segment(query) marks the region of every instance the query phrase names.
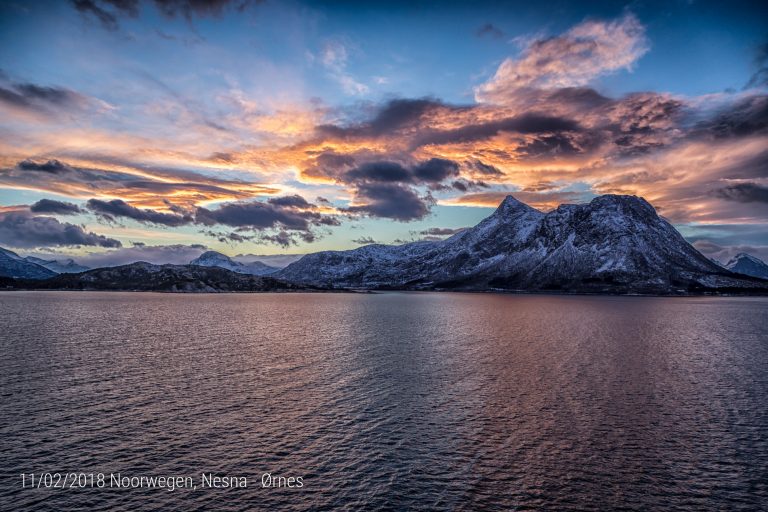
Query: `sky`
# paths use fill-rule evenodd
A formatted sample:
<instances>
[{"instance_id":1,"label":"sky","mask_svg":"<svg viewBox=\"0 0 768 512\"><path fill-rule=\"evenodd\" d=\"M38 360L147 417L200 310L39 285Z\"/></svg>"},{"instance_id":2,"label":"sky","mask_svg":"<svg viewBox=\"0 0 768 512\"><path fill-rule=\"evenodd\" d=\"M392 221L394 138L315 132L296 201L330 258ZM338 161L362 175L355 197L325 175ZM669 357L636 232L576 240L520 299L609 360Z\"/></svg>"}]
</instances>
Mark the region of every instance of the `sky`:
<instances>
[{"instance_id":1,"label":"sky","mask_svg":"<svg viewBox=\"0 0 768 512\"><path fill-rule=\"evenodd\" d=\"M565 203L582 203L602 194L642 195L702 253L723 261L742 251L768 260L768 7L762 2L653 1L423 2L324 2L220 0L99 0L43 1L0 0L0 246L22 253L57 258L70 257L92 266L136 261L185 263L209 248L232 256L297 254L446 237L483 219L509 194L545 212Z\"/></svg>"}]
</instances>

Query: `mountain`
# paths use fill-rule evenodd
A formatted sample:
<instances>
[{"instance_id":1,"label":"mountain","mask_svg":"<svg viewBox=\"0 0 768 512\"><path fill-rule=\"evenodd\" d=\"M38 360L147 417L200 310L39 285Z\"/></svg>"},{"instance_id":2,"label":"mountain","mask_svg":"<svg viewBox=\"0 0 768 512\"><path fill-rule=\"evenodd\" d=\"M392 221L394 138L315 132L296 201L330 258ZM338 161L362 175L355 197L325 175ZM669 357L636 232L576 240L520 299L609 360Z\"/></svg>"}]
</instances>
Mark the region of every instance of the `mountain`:
<instances>
[{"instance_id":1,"label":"mountain","mask_svg":"<svg viewBox=\"0 0 768 512\"><path fill-rule=\"evenodd\" d=\"M89 270L89 267L77 264L73 259L68 259L60 261L58 260L46 260L32 256L28 256L23 259L29 262L42 266L58 274L63 273L77 273Z\"/></svg>"},{"instance_id":2,"label":"mountain","mask_svg":"<svg viewBox=\"0 0 768 512\"><path fill-rule=\"evenodd\" d=\"M5 277L28 279L45 279L56 275L56 273L38 264L26 260L18 255L14 252L6 249L0 248L0 276Z\"/></svg>"},{"instance_id":3,"label":"mountain","mask_svg":"<svg viewBox=\"0 0 768 512\"><path fill-rule=\"evenodd\" d=\"M643 199L633 196L603 195L583 205L563 205L545 214L508 195L494 213L474 227L441 241L411 243L397 246L371 245L348 251L329 251L310 254L275 274L277 278L320 286L383 289L446 289L471 290L560 291L578 293L632 293L681 294L693 292L730 291L768 292L768 282L736 275L710 261L693 247Z\"/></svg>"},{"instance_id":4,"label":"mountain","mask_svg":"<svg viewBox=\"0 0 768 512\"><path fill-rule=\"evenodd\" d=\"M724 266L729 270L736 273L760 278L764 279L768 279L768 264L757 258L746 253L739 253Z\"/></svg>"},{"instance_id":5,"label":"mountain","mask_svg":"<svg viewBox=\"0 0 768 512\"><path fill-rule=\"evenodd\" d=\"M280 269L270 266L258 261L247 263L243 263L236 261L221 253L214 251L207 251L197 258L191 261L189 265L194 265L208 267L217 267L227 269L237 273L255 275L265 275L272 274Z\"/></svg>"},{"instance_id":6,"label":"mountain","mask_svg":"<svg viewBox=\"0 0 768 512\"><path fill-rule=\"evenodd\" d=\"M191 265L157 265L144 262L138 262L122 266L101 268L75 274L60 274L44 280L3 280L2 284L7 287L22 289L104 290L183 292L236 292L277 291L306 290L310 287L288 283L269 277L247 275L220 268Z\"/></svg>"}]
</instances>

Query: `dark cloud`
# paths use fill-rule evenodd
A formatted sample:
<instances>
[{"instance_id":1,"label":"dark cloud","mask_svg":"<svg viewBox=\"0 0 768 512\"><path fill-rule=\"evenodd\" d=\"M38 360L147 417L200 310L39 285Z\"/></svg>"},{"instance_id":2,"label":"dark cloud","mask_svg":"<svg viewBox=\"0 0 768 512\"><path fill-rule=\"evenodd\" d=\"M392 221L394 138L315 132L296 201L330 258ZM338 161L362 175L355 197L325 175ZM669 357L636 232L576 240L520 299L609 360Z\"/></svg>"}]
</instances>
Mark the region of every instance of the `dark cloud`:
<instances>
[{"instance_id":1,"label":"dark cloud","mask_svg":"<svg viewBox=\"0 0 768 512\"><path fill-rule=\"evenodd\" d=\"M440 130L426 131L413 142L415 147L433 144L445 144L473 142L488 139L497 135L502 132L512 132L524 134L545 133L567 131L579 131L581 128L577 122L570 119L534 114L525 114L525 115L463 126L452 130Z\"/></svg>"},{"instance_id":2,"label":"dark cloud","mask_svg":"<svg viewBox=\"0 0 768 512\"><path fill-rule=\"evenodd\" d=\"M517 148L516 153L526 158L530 158L545 157L550 158L554 156L566 156L578 154L584 152L584 149L579 142L577 137L566 133L555 134L540 136L529 141Z\"/></svg>"},{"instance_id":3,"label":"dark cloud","mask_svg":"<svg viewBox=\"0 0 768 512\"><path fill-rule=\"evenodd\" d=\"M698 124L695 134L710 135L715 138L741 137L768 133L768 95L752 95L724 107L711 118Z\"/></svg>"},{"instance_id":4,"label":"dark cloud","mask_svg":"<svg viewBox=\"0 0 768 512\"><path fill-rule=\"evenodd\" d=\"M302 213L278 207L267 203L257 202L246 202L242 203L231 203L222 205L216 209L211 210L201 207L196 210L197 222L208 225L219 224L235 227L247 227L260 230L282 226L288 229L301 230L309 230L311 221Z\"/></svg>"},{"instance_id":5,"label":"dark cloud","mask_svg":"<svg viewBox=\"0 0 768 512\"><path fill-rule=\"evenodd\" d=\"M95 0L72 0L73 5L77 11L84 15L91 15L97 19L105 29L112 31L118 30L119 26L116 15L99 6Z\"/></svg>"},{"instance_id":6,"label":"dark cloud","mask_svg":"<svg viewBox=\"0 0 768 512\"><path fill-rule=\"evenodd\" d=\"M199 207L195 213L195 219L197 223L210 226L218 224L236 228L240 231L261 231L272 230L305 232L296 235L306 241L314 241L313 227L339 225L339 221L335 216L325 215L315 211L317 206L309 203L300 196L288 196L265 202L252 201L248 202L226 203L215 209L210 209ZM265 233L259 236L263 239L280 234ZM282 237L267 240L276 243L286 237Z\"/></svg>"},{"instance_id":7,"label":"dark cloud","mask_svg":"<svg viewBox=\"0 0 768 512\"><path fill-rule=\"evenodd\" d=\"M500 39L504 37L504 32L491 23L487 23L477 29L475 33L478 37L483 37L487 36L496 39Z\"/></svg>"},{"instance_id":8,"label":"dark cloud","mask_svg":"<svg viewBox=\"0 0 768 512\"><path fill-rule=\"evenodd\" d=\"M490 187L488 184L482 181L476 181L463 179L459 179L452 182L450 187L432 187L436 189L451 188L463 192L470 190L477 190Z\"/></svg>"},{"instance_id":9,"label":"dark cloud","mask_svg":"<svg viewBox=\"0 0 768 512\"><path fill-rule=\"evenodd\" d=\"M438 237L446 236L450 236L466 230L468 228L443 228L433 227L419 232L420 235L431 236L440 236Z\"/></svg>"},{"instance_id":10,"label":"dark cloud","mask_svg":"<svg viewBox=\"0 0 768 512\"><path fill-rule=\"evenodd\" d=\"M290 232L283 230L273 234L261 234L259 237L259 241L263 243L269 243L285 247L289 247L297 244L302 241L306 243L313 243L316 239L316 235L311 232Z\"/></svg>"},{"instance_id":11,"label":"dark cloud","mask_svg":"<svg viewBox=\"0 0 768 512\"><path fill-rule=\"evenodd\" d=\"M413 167L412 171L414 176L417 181L437 183L453 176L458 175L459 167L457 163L449 160L438 158L432 158Z\"/></svg>"},{"instance_id":12,"label":"dark cloud","mask_svg":"<svg viewBox=\"0 0 768 512\"><path fill-rule=\"evenodd\" d=\"M237 11L241 12L248 6L260 3L259 1L249 0L153 0L155 4L162 14L170 18L179 16L190 20L196 17L204 18L207 17L219 17L230 6L234 6Z\"/></svg>"},{"instance_id":13,"label":"dark cloud","mask_svg":"<svg viewBox=\"0 0 768 512\"><path fill-rule=\"evenodd\" d=\"M48 199L41 199L30 206L30 211L34 213L66 215L72 215L82 213L82 210L76 204Z\"/></svg>"},{"instance_id":14,"label":"dark cloud","mask_svg":"<svg viewBox=\"0 0 768 512\"><path fill-rule=\"evenodd\" d=\"M234 232L223 232L211 230L203 230L202 233L217 240L222 243L232 244L235 243L241 243L254 240L257 237L254 235L245 235L240 233Z\"/></svg>"},{"instance_id":15,"label":"dark cloud","mask_svg":"<svg viewBox=\"0 0 768 512\"><path fill-rule=\"evenodd\" d=\"M744 88L761 87L768 86L768 43L763 43L757 47L755 54L755 71Z\"/></svg>"},{"instance_id":16,"label":"dark cloud","mask_svg":"<svg viewBox=\"0 0 768 512\"><path fill-rule=\"evenodd\" d=\"M367 236L366 238L365 236L352 240L352 242L360 245L364 245L379 244L376 240L371 237Z\"/></svg>"},{"instance_id":17,"label":"dark cloud","mask_svg":"<svg viewBox=\"0 0 768 512\"><path fill-rule=\"evenodd\" d=\"M205 18L220 17L229 6L233 6L237 11L242 12L246 7L260 3L256 0L151 0L153 4L162 15L168 18L182 17L190 21L196 18ZM120 28L119 21L122 17L137 18L140 13L138 0L72 0L72 4L78 12L87 17L92 15L106 30L115 31Z\"/></svg>"},{"instance_id":18,"label":"dark cloud","mask_svg":"<svg viewBox=\"0 0 768 512\"><path fill-rule=\"evenodd\" d=\"M427 98L419 99L397 99L391 100L379 107L374 116L368 121L348 126L330 125L321 125L316 127L317 134L322 138L343 139L365 137L375 137L389 134L408 127L418 126L423 116L435 110L442 109L455 111L467 109L471 107L462 107L450 106L434 99Z\"/></svg>"},{"instance_id":19,"label":"dark cloud","mask_svg":"<svg viewBox=\"0 0 768 512\"><path fill-rule=\"evenodd\" d=\"M87 208L98 215L108 220L113 221L117 218L128 218L143 223L147 223L172 227L176 227L191 223L193 220L191 216L164 213L149 209L141 209L131 205L122 200L118 199L106 201L95 199L89 199L86 204Z\"/></svg>"},{"instance_id":20,"label":"dark cloud","mask_svg":"<svg viewBox=\"0 0 768 512\"><path fill-rule=\"evenodd\" d=\"M429 212L429 205L432 201L429 197L425 198L420 197L412 188L393 183L364 183L359 185L356 191L356 202L365 203L348 208L349 212L366 214L371 216L388 218L400 221L409 221L424 218Z\"/></svg>"},{"instance_id":21,"label":"dark cloud","mask_svg":"<svg viewBox=\"0 0 768 512\"><path fill-rule=\"evenodd\" d=\"M0 87L0 103L13 108L31 111L41 114L50 114L57 110L80 108L84 107L88 102L85 97L69 89L57 87L50 87L27 83L10 83Z\"/></svg>"},{"instance_id":22,"label":"dark cloud","mask_svg":"<svg viewBox=\"0 0 768 512\"><path fill-rule=\"evenodd\" d=\"M739 183L722 188L713 192L715 196L726 200L744 203L768 203L768 188L754 183Z\"/></svg>"},{"instance_id":23,"label":"dark cloud","mask_svg":"<svg viewBox=\"0 0 768 512\"><path fill-rule=\"evenodd\" d=\"M432 110L447 106L441 102L430 98L422 98L420 99L397 99L389 101L384 106L372 120L368 125L370 133L374 135L378 135L385 134L397 129L416 123L423 115Z\"/></svg>"},{"instance_id":24,"label":"dark cloud","mask_svg":"<svg viewBox=\"0 0 768 512\"><path fill-rule=\"evenodd\" d=\"M56 218L44 216L34 216L28 213L16 212L0 213L0 243L5 246L18 247L73 246L122 247L120 241L90 232L85 231L81 226L58 221Z\"/></svg>"},{"instance_id":25,"label":"dark cloud","mask_svg":"<svg viewBox=\"0 0 768 512\"><path fill-rule=\"evenodd\" d=\"M47 162L39 163L27 159L17 164L18 168L25 171L37 171L57 174L67 172L71 170L68 166L57 160L48 160Z\"/></svg>"},{"instance_id":26,"label":"dark cloud","mask_svg":"<svg viewBox=\"0 0 768 512\"><path fill-rule=\"evenodd\" d=\"M0 186L29 189L78 197L98 195L122 197L131 202L144 201L155 203L161 202L160 198L173 196L176 201L188 203L210 200L235 199L246 198L258 193L275 193L274 189L256 184L232 180L224 180L187 171L143 166L134 173L127 171L111 171L95 168L75 167L55 159L42 162L36 162L28 159L18 163L14 168L0 168ZM128 167L133 166L131 162L116 161L107 163ZM148 178L147 173L152 174L156 179Z\"/></svg>"},{"instance_id":27,"label":"dark cloud","mask_svg":"<svg viewBox=\"0 0 768 512\"><path fill-rule=\"evenodd\" d=\"M347 172L341 177L341 181L348 182L366 181L387 182L410 182L413 177L411 171L400 164L395 162L383 161L369 162L361 165Z\"/></svg>"},{"instance_id":28,"label":"dark cloud","mask_svg":"<svg viewBox=\"0 0 768 512\"><path fill-rule=\"evenodd\" d=\"M316 206L310 203L300 195L292 195L290 196L275 197L268 199L268 203L275 206L295 207L302 208L315 208Z\"/></svg>"},{"instance_id":29,"label":"dark cloud","mask_svg":"<svg viewBox=\"0 0 768 512\"><path fill-rule=\"evenodd\" d=\"M487 176L502 176L505 174L497 168L491 165L486 164L479 160L470 160L465 163L468 168L477 173Z\"/></svg>"}]
</instances>

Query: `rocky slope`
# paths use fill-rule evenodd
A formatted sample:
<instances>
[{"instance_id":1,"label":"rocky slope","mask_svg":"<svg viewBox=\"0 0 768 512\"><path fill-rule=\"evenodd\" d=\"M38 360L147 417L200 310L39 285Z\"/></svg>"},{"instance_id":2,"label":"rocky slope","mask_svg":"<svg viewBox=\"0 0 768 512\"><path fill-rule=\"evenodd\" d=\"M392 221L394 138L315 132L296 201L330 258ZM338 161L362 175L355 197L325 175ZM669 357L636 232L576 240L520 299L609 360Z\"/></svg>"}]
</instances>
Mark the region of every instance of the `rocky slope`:
<instances>
[{"instance_id":1,"label":"rocky slope","mask_svg":"<svg viewBox=\"0 0 768 512\"><path fill-rule=\"evenodd\" d=\"M731 273L710 261L694 248L643 199L632 196L603 195L583 205L562 205L549 213L543 213L508 196L493 214L474 227L442 241L413 243L397 246L371 245L348 251L328 251L307 255L274 275L280 279L329 287L350 287L380 289L439 289L549 291L596 293L643 293L676 294L704 292L768 292L768 282Z\"/></svg>"},{"instance_id":2,"label":"rocky slope","mask_svg":"<svg viewBox=\"0 0 768 512\"><path fill-rule=\"evenodd\" d=\"M739 253L727 263L725 264L725 268L733 272L741 274L760 278L764 279L768 279L768 265L760 259L746 253Z\"/></svg>"}]
</instances>

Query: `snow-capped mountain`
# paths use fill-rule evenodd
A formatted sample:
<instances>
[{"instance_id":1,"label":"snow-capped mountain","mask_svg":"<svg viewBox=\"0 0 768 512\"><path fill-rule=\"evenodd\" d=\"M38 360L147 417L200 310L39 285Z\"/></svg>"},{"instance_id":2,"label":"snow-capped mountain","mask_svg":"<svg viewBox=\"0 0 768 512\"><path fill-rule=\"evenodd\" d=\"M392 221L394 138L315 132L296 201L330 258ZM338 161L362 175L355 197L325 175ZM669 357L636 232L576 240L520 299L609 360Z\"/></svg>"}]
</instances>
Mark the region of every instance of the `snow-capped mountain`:
<instances>
[{"instance_id":1,"label":"snow-capped mountain","mask_svg":"<svg viewBox=\"0 0 768 512\"><path fill-rule=\"evenodd\" d=\"M61 260L46 260L32 256L28 256L23 259L29 262L42 266L58 274L63 273L80 273L89 270L89 267L84 266L77 263L72 259Z\"/></svg>"},{"instance_id":2,"label":"snow-capped mountain","mask_svg":"<svg viewBox=\"0 0 768 512\"><path fill-rule=\"evenodd\" d=\"M563 205L545 214L508 195L493 214L473 227L442 241L411 243L399 246L371 245L348 251L330 251L309 254L274 275L290 281L333 287L424 289L488 289L624 293L683 293L694 291L741 289L768 290L768 283L735 275L713 263L695 249L643 199L633 196L603 195L583 205Z\"/></svg>"},{"instance_id":3,"label":"snow-capped mountain","mask_svg":"<svg viewBox=\"0 0 768 512\"><path fill-rule=\"evenodd\" d=\"M227 269L237 273L255 275L267 275L276 272L278 268L270 266L258 261L254 261L249 263L243 263L236 261L221 253L214 251L207 251L189 263L195 265L209 267L217 267Z\"/></svg>"},{"instance_id":4,"label":"snow-capped mountain","mask_svg":"<svg viewBox=\"0 0 768 512\"><path fill-rule=\"evenodd\" d=\"M6 249L0 248L0 276L7 277L29 279L44 279L55 276L57 273L33 262L28 261L12 251Z\"/></svg>"},{"instance_id":5,"label":"snow-capped mountain","mask_svg":"<svg viewBox=\"0 0 768 512\"><path fill-rule=\"evenodd\" d=\"M768 279L768 265L760 259L746 253L739 253L728 262L725 266L730 271L741 274L747 275L764 279Z\"/></svg>"}]
</instances>

